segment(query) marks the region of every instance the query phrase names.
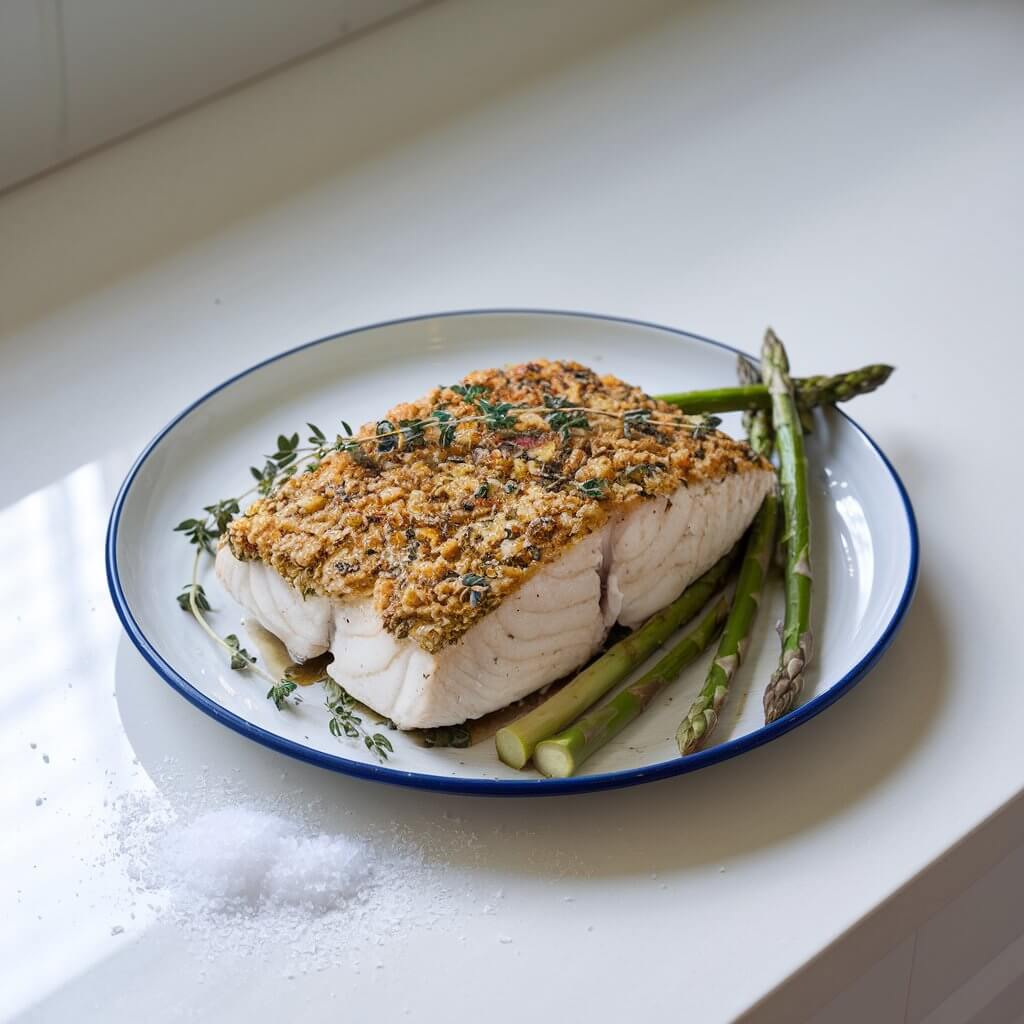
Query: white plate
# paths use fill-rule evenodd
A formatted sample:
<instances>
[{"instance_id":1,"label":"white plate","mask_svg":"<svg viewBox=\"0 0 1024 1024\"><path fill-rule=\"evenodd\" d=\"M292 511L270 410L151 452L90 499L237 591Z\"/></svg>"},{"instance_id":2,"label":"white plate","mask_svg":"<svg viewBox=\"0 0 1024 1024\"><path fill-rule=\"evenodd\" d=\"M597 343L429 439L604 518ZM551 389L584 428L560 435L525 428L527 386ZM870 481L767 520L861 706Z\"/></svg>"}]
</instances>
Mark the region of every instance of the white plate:
<instances>
[{"instance_id":1,"label":"white plate","mask_svg":"<svg viewBox=\"0 0 1024 1024\"><path fill-rule=\"evenodd\" d=\"M357 743L329 735L326 712L310 693L300 708L278 712L265 698L266 684L248 674L230 671L220 651L177 606L175 597L190 576L192 551L173 525L217 499L248 488L248 468L272 447L278 434L302 430L309 420L333 432L343 418L354 424L377 418L386 407L478 368L545 357L573 359L621 377L653 393L720 386L733 382L736 350L694 335L652 324L583 314L543 311L491 310L442 314L379 324L309 343L235 376L181 413L147 446L125 480L112 511L107 543L108 576L113 600L130 638L158 673L190 701L225 725L265 745L324 767L379 781L459 792L520 795L560 793L626 785L675 775L742 753L810 719L852 686L884 651L910 604L917 576L918 544L913 511L902 484L884 455L855 423L839 411L818 412L809 445L815 578L814 627L819 651L800 707L768 728L762 725L760 694L778 656L774 628L781 609L780 586L761 612L747 661L734 686L711 747L687 758L678 757L673 736L680 719L702 682L707 659L689 668L655 706L585 764L585 775L549 781L530 771L519 773L500 764L489 741L468 749L426 749L393 732L394 755L382 766ZM240 611L219 587L207 559L202 578L214 609L211 619L220 633L243 633ZM728 416L723 428L738 433L738 416Z\"/></svg>"}]
</instances>

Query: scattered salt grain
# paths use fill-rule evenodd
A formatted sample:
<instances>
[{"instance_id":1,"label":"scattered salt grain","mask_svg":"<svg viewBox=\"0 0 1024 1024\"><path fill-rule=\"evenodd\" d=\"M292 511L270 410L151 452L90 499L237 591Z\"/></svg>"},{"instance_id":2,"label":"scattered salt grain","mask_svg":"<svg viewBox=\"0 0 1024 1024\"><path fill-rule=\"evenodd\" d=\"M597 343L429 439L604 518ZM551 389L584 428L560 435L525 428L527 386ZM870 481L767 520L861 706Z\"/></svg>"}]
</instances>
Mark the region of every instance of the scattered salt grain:
<instances>
[{"instance_id":1,"label":"scattered salt grain","mask_svg":"<svg viewBox=\"0 0 1024 1024\"><path fill-rule=\"evenodd\" d=\"M35 749L37 748L37 743L35 742L30 742L30 748L34 750Z\"/></svg>"},{"instance_id":2,"label":"scattered salt grain","mask_svg":"<svg viewBox=\"0 0 1024 1024\"><path fill-rule=\"evenodd\" d=\"M49 764L50 762L50 758L48 754L42 754L42 759L44 763Z\"/></svg>"},{"instance_id":3,"label":"scattered salt grain","mask_svg":"<svg viewBox=\"0 0 1024 1024\"><path fill-rule=\"evenodd\" d=\"M35 806L38 807L42 805L43 803L43 798L39 797L37 797L35 801Z\"/></svg>"},{"instance_id":4,"label":"scattered salt grain","mask_svg":"<svg viewBox=\"0 0 1024 1024\"><path fill-rule=\"evenodd\" d=\"M123 926L119 925L111 926L110 935L115 936L122 934L125 930Z\"/></svg>"}]
</instances>

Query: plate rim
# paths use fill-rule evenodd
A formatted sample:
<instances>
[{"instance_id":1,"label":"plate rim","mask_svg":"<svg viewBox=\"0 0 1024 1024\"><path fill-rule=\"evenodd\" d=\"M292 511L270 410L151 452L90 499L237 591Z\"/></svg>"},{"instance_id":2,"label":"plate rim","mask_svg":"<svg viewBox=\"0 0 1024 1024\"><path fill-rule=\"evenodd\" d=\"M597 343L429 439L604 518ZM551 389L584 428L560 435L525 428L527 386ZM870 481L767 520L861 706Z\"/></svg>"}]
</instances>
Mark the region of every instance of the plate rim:
<instances>
[{"instance_id":1,"label":"plate rim","mask_svg":"<svg viewBox=\"0 0 1024 1024\"><path fill-rule=\"evenodd\" d=\"M570 317L653 329L713 346L758 361L740 349L708 337L660 323L616 315L536 307L487 307L450 310L383 320L340 331L291 347L230 376L185 407L154 435L134 461L118 491L112 507L105 540L105 566L110 597L126 634L153 670L188 701L221 724L255 742L301 761L355 777L389 784L453 794L501 796L552 796L620 788L682 775L738 756L776 739L824 711L864 677L890 645L913 600L919 577L919 537L916 516L904 483L884 452L865 430L843 410L835 409L869 445L890 475L903 505L910 544L907 578L895 610L869 651L844 675L825 691L770 725L693 754L639 767L560 779L472 779L410 772L380 764L369 764L314 749L270 731L230 711L197 689L168 663L149 640L134 617L123 588L117 562L117 538L122 514L136 477L157 446L190 413L229 386L259 369L313 347L376 329L438 319L475 316L510 315Z\"/></svg>"}]
</instances>

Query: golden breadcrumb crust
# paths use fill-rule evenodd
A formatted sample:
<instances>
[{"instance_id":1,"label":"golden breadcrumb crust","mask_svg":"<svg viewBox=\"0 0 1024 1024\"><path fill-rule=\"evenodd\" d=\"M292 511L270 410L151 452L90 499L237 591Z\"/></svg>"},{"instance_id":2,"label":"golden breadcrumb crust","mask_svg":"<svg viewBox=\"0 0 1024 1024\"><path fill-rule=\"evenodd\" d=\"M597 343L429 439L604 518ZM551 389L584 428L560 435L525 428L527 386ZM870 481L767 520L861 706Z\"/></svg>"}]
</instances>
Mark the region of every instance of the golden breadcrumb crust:
<instances>
[{"instance_id":1,"label":"golden breadcrumb crust","mask_svg":"<svg viewBox=\"0 0 1024 1024\"><path fill-rule=\"evenodd\" d=\"M437 427L431 426L418 438L391 439L328 455L313 472L296 475L271 496L258 500L231 525L226 538L236 558L262 560L301 590L339 599L371 591L386 628L398 637L411 637L430 652L455 641L541 566L556 560L566 547L605 524L610 513L645 498L673 493L680 485L722 479L728 474L770 468L746 445L715 431L694 436L693 419L612 376L600 376L578 363L542 361L470 373L461 384L486 388L478 395L488 402L540 407L554 399L615 415L586 414L587 426L556 432L541 413L518 414L511 429L496 429L481 422L459 423L447 448L440 444ZM383 430L404 420L422 420L439 408L458 419L481 415L479 409L450 387L438 387L420 400L391 409ZM383 428L372 422L358 431L361 437L375 437ZM624 423L622 414L646 409L651 416Z\"/></svg>"}]
</instances>

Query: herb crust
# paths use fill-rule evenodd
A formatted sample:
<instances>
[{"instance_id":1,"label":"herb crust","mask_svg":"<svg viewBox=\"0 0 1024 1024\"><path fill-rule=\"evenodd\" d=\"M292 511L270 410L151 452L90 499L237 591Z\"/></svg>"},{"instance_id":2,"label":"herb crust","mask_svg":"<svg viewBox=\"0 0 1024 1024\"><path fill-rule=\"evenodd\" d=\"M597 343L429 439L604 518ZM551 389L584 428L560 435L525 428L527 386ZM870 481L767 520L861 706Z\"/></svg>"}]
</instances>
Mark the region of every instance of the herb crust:
<instances>
[{"instance_id":1,"label":"herb crust","mask_svg":"<svg viewBox=\"0 0 1024 1024\"><path fill-rule=\"evenodd\" d=\"M362 426L357 437L374 440L328 454L311 472L295 475L229 525L224 540L238 559L261 559L300 590L338 599L371 594L387 630L433 652L457 640L542 565L552 562L568 547L641 499L673 493L679 486L719 480L732 473L771 469L747 445L699 425L673 407L612 376L601 376L578 363L540 360L515 366L471 372L459 385L436 388L420 400L395 406L383 420Z\"/></svg>"}]
</instances>

